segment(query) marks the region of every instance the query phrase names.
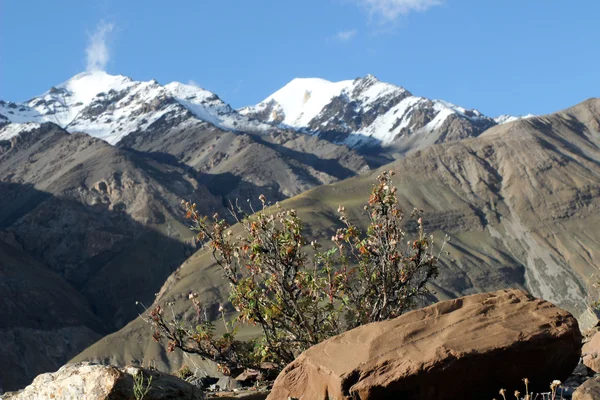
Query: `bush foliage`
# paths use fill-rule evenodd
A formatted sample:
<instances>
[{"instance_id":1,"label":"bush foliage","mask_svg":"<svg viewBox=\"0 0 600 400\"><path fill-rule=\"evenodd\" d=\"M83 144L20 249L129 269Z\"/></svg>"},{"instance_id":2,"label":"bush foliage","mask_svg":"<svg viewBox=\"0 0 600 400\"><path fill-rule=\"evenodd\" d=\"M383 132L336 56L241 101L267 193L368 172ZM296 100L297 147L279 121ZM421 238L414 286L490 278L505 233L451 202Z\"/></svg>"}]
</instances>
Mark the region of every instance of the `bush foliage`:
<instances>
[{"instance_id":1,"label":"bush foliage","mask_svg":"<svg viewBox=\"0 0 600 400\"><path fill-rule=\"evenodd\" d=\"M196 312L196 325L191 327L176 318L166 318L164 309L157 305L146 318L154 326L154 340L166 340L169 352L177 348L217 361L225 372L246 367L258 368L263 361L275 362L281 367L290 362L302 351L345 330L367 323L393 318L414 307L416 300L428 294L427 282L438 276L438 255L433 255L433 238L425 233L420 210L415 210L410 214L417 222L417 236L409 241L403 226L404 214L398 205L397 190L391 182L392 172L384 172L379 176L365 209L370 224L364 233L350 221L344 206L338 209L342 226L331 239L334 245L325 251L317 242L309 242L304 233L302 222L295 211L282 208L279 204L269 207L263 195L259 196L263 208L245 216L238 207L231 207L232 216L244 233L235 236L228 222L216 214L211 219L199 215L194 204L183 202L187 215L192 221L197 240L207 246L230 284L230 301L238 313L234 321L226 321L223 306L220 310L226 333L217 337L214 323L207 318L206 308L194 293L189 295ZM242 342L234 339L241 324L259 325L263 334L253 342Z\"/></svg>"}]
</instances>

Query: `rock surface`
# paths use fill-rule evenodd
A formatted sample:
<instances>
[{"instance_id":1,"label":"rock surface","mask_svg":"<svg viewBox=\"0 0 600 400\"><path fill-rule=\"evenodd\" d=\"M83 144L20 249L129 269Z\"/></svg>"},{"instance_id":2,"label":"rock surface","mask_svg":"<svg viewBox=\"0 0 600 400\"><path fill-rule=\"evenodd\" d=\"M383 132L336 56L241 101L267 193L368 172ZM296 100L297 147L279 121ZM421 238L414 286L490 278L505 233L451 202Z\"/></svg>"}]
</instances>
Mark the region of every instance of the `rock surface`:
<instances>
[{"instance_id":1,"label":"rock surface","mask_svg":"<svg viewBox=\"0 0 600 400\"><path fill-rule=\"evenodd\" d=\"M133 376L141 372L144 376L144 388L152 376L149 392L144 396L144 400L172 400L179 399L200 400L205 398L200 389L176 377L156 371L132 367L127 367L123 369L112 366L107 366L88 363L66 364L56 372L43 374L36 377L32 384L19 392L9 393L4 396L2 400L40 400L44 399L67 400L122 400L134 398L134 383Z\"/></svg>"},{"instance_id":2,"label":"rock surface","mask_svg":"<svg viewBox=\"0 0 600 400\"><path fill-rule=\"evenodd\" d=\"M572 400L595 400L600 399L600 378L595 378L587 381L574 392L572 396Z\"/></svg>"},{"instance_id":3,"label":"rock surface","mask_svg":"<svg viewBox=\"0 0 600 400\"><path fill-rule=\"evenodd\" d=\"M585 343L582 349L583 363L589 368L598 374L600 371L600 331L593 336L589 342Z\"/></svg>"},{"instance_id":4,"label":"rock surface","mask_svg":"<svg viewBox=\"0 0 600 400\"><path fill-rule=\"evenodd\" d=\"M474 295L447 301L419 310L413 311L393 320L366 325L337 336L309 349L284 369L277 379L268 400L286 400L290 397L304 400L401 398L406 399L475 399L495 397L501 387L520 387L522 378L528 377L531 382L547 382L568 377L578 363L581 347L581 334L576 320L571 314L543 300L534 298L522 291L513 289Z\"/></svg>"}]
</instances>

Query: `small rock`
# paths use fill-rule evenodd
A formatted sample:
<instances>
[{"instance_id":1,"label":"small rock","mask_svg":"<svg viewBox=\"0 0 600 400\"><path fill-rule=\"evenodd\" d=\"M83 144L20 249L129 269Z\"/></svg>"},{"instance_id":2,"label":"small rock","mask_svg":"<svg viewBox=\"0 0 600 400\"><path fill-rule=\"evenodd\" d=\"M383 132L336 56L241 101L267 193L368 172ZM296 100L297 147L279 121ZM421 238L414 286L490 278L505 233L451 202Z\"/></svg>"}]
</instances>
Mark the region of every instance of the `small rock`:
<instances>
[{"instance_id":1,"label":"small rock","mask_svg":"<svg viewBox=\"0 0 600 400\"><path fill-rule=\"evenodd\" d=\"M188 380L187 381L194 385L198 387L205 388L209 388L216 384L219 380L219 378L218 378L207 376L203 377L195 377Z\"/></svg>"},{"instance_id":2,"label":"small rock","mask_svg":"<svg viewBox=\"0 0 600 400\"><path fill-rule=\"evenodd\" d=\"M279 373L280 372L279 365L275 363L271 362L262 362L260 365L260 369L263 375L263 379L270 381L275 379Z\"/></svg>"},{"instance_id":3,"label":"small rock","mask_svg":"<svg viewBox=\"0 0 600 400\"><path fill-rule=\"evenodd\" d=\"M231 377L223 377L219 379L219 380L216 384L220 390L227 390L240 389L242 388L242 384L236 380Z\"/></svg>"},{"instance_id":4,"label":"small rock","mask_svg":"<svg viewBox=\"0 0 600 400\"><path fill-rule=\"evenodd\" d=\"M600 378L596 377L587 381L576 390L575 391L572 396L572 400L596 400L600 399Z\"/></svg>"},{"instance_id":5,"label":"small rock","mask_svg":"<svg viewBox=\"0 0 600 400\"><path fill-rule=\"evenodd\" d=\"M261 372L257 370L251 369L246 369L246 370L236 377L235 380L239 382L243 385L248 386L257 381L259 381L263 380L263 376Z\"/></svg>"},{"instance_id":6,"label":"small rock","mask_svg":"<svg viewBox=\"0 0 600 400\"><path fill-rule=\"evenodd\" d=\"M255 391L251 391L247 391L233 392L218 392L214 394L214 398L221 400L265 400L269 393L269 392L265 390Z\"/></svg>"},{"instance_id":7,"label":"small rock","mask_svg":"<svg viewBox=\"0 0 600 400\"><path fill-rule=\"evenodd\" d=\"M589 368L598 374L600 371L600 332L596 332L592 337L590 341L584 344L582 349L583 359L583 363Z\"/></svg>"}]
</instances>

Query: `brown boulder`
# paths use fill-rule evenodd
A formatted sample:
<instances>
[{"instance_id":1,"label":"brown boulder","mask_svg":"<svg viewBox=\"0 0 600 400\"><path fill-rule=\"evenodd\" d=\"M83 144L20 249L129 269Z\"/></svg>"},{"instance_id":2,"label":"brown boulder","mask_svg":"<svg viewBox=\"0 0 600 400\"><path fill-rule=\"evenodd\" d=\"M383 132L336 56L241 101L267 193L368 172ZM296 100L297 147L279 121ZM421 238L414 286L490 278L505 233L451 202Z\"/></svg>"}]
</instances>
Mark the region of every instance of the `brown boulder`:
<instances>
[{"instance_id":1,"label":"brown boulder","mask_svg":"<svg viewBox=\"0 0 600 400\"><path fill-rule=\"evenodd\" d=\"M63 400L125 400L134 399L134 383L133 376L141 372L144 376L144 388L149 380L152 376L149 392L144 396L144 400L173 400L178 399L201 400L205 397L200 389L182 380L171 375L152 370L134 367L127 367L123 369L112 366L101 365L84 362L76 364L69 364L62 367L56 372L38 375L31 384L21 391L5 394L2 400L40 400L44 399Z\"/></svg>"},{"instance_id":2,"label":"brown boulder","mask_svg":"<svg viewBox=\"0 0 600 400\"><path fill-rule=\"evenodd\" d=\"M583 359L583 363L589 368L598 374L600 371L600 332L596 332L592 337L591 340L583 345L582 351Z\"/></svg>"},{"instance_id":3,"label":"brown boulder","mask_svg":"<svg viewBox=\"0 0 600 400\"><path fill-rule=\"evenodd\" d=\"M496 292L472 295L439 303L420 310L413 311L392 320L365 325L339 335L310 348L284 369L275 382L268 400L286 400L290 397L303 400L350 399L477 399L498 397L499 388L522 389L524 376L534 384L544 384L539 389L546 391L547 382L568 377L578 363L581 350L581 336L576 319L569 313L544 300L534 298L520 290L502 290ZM530 384L530 390L538 389Z\"/></svg>"},{"instance_id":4,"label":"brown boulder","mask_svg":"<svg viewBox=\"0 0 600 400\"><path fill-rule=\"evenodd\" d=\"M576 390L574 391L572 396L572 400L596 400L600 399L600 378L592 378L587 381Z\"/></svg>"},{"instance_id":5,"label":"brown boulder","mask_svg":"<svg viewBox=\"0 0 600 400\"><path fill-rule=\"evenodd\" d=\"M252 369L246 369L234 379L239 382L243 385L248 386L255 382L264 380L262 373L260 371Z\"/></svg>"}]
</instances>

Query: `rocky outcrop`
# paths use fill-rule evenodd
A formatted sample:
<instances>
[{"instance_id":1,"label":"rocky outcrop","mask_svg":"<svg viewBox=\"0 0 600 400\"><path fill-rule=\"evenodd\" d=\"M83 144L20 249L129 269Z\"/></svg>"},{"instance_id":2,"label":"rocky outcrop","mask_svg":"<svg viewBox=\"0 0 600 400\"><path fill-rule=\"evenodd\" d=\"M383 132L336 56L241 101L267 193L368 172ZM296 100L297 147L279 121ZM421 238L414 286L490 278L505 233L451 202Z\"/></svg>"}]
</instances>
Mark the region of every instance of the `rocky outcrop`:
<instances>
[{"instance_id":1,"label":"rocky outcrop","mask_svg":"<svg viewBox=\"0 0 600 400\"><path fill-rule=\"evenodd\" d=\"M594 378L588 380L575 391L572 396L572 400L595 400L600 399L600 378Z\"/></svg>"},{"instance_id":2,"label":"rocky outcrop","mask_svg":"<svg viewBox=\"0 0 600 400\"><path fill-rule=\"evenodd\" d=\"M122 368L86 363L65 365L56 372L43 374L36 377L32 384L20 391L4 395L3 400L43 400L47 399L62 400L117 400L134 399L134 377L141 377L137 374L142 374L143 380L139 380L141 390L149 389L142 399L147 400L174 400L179 399L200 400L204 399L203 392L198 388L176 377L153 370L131 367Z\"/></svg>"},{"instance_id":3,"label":"rocky outcrop","mask_svg":"<svg viewBox=\"0 0 600 400\"><path fill-rule=\"evenodd\" d=\"M268 400L286 400L290 397L307 400L346 399L373 399L394 398L427 400L492 398L503 387L518 387L525 376L533 383L567 378L577 364L580 356L581 336L577 322L572 315L546 301L534 298L521 290L504 290L491 293L479 294L442 302L426 308L410 312L393 320L366 325L337 336L310 348L284 369L277 379Z\"/></svg>"}]
</instances>

